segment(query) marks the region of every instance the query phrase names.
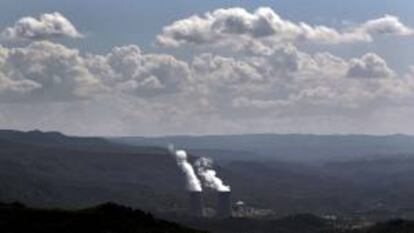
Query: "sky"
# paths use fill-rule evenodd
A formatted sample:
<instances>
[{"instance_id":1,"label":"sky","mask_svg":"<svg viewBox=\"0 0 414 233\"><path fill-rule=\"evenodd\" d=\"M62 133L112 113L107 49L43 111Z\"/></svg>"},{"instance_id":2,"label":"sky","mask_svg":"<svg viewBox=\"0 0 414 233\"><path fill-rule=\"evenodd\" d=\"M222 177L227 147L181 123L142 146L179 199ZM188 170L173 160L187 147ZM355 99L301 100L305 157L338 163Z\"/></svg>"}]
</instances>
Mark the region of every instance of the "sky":
<instances>
[{"instance_id":1,"label":"sky","mask_svg":"<svg viewBox=\"0 0 414 233\"><path fill-rule=\"evenodd\" d=\"M154 0L150 1L74 0L0 0L0 128L26 130L34 129L60 131L71 135L136 136L272 133L353 134L414 134L414 125L410 123L414 117L414 2L403 0L365 0L361 1L319 0L238 1Z\"/></svg>"}]
</instances>

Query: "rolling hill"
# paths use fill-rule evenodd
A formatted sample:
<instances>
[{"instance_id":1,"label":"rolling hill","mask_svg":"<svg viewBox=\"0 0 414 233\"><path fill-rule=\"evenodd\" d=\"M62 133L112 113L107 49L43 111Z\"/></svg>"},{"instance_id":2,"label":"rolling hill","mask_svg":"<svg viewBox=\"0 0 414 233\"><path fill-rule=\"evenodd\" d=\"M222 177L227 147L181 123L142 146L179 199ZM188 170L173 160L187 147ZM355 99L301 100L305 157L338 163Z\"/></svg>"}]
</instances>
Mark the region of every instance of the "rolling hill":
<instances>
[{"instance_id":1,"label":"rolling hill","mask_svg":"<svg viewBox=\"0 0 414 233\"><path fill-rule=\"evenodd\" d=\"M188 205L188 197L183 176L166 149L153 144L137 146L123 144L100 138L71 137L59 133L37 132L0 131L0 201L7 202L17 201L39 207L59 207L78 208L110 201L154 212L172 212L184 214ZM216 164L217 171L226 184L231 185L233 201L242 200L253 208L270 209L280 216L296 213L310 212L320 215L327 213L350 216L368 216L374 219L382 220L392 217L414 217L414 190L412 185L414 174L414 158L409 155L392 154L377 156L361 156L355 159L335 160L313 163L273 159L253 160L247 152L242 159L237 159L236 154L224 159L219 158ZM212 149L208 151L218 157L227 156L226 150ZM190 149L191 159L206 154L196 149ZM214 198L206 197L206 203L214 208Z\"/></svg>"}]
</instances>

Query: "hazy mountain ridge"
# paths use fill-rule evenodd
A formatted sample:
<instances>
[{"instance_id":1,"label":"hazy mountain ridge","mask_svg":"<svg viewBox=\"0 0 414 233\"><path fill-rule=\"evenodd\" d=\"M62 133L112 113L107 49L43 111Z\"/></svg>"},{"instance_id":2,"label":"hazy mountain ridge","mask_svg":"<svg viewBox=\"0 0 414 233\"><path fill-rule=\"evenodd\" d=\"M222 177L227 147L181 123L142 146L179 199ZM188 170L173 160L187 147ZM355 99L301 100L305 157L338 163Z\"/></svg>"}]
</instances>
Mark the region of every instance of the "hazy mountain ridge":
<instances>
[{"instance_id":1,"label":"hazy mountain ridge","mask_svg":"<svg viewBox=\"0 0 414 233\"><path fill-rule=\"evenodd\" d=\"M144 151L147 153L162 153L166 150L158 147L139 147L124 145L108 141L107 139L99 137L90 137L68 136L58 132L44 132L37 130L24 132L15 130L0 130L0 140L10 143L14 143L23 144L27 146L32 146L52 148L64 148L70 150L95 151L128 152L135 152Z\"/></svg>"},{"instance_id":2,"label":"hazy mountain ridge","mask_svg":"<svg viewBox=\"0 0 414 233\"><path fill-rule=\"evenodd\" d=\"M162 146L171 143L192 150L220 150L229 152L228 158L232 159L236 159L237 155L231 152L236 152L240 151L251 156L251 160L262 159L266 159L294 161L321 161L342 160L359 159L363 156L372 155L383 155L414 154L414 136L400 135L377 136L365 135L322 135L300 134L253 134L251 135L191 136L147 137L128 137L110 138L110 140L131 145L143 146L144 145ZM225 159L224 155L221 159ZM245 155L242 159L246 159Z\"/></svg>"}]
</instances>

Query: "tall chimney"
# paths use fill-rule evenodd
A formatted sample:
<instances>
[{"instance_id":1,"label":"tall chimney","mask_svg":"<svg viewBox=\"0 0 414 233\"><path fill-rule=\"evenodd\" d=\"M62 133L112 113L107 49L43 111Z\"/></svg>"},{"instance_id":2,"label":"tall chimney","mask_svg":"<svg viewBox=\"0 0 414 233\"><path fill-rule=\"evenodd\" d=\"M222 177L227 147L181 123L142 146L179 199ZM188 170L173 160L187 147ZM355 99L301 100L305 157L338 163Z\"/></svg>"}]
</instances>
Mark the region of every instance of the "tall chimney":
<instances>
[{"instance_id":1,"label":"tall chimney","mask_svg":"<svg viewBox=\"0 0 414 233\"><path fill-rule=\"evenodd\" d=\"M191 191L190 193L189 191L190 197L190 212L192 216L197 217L203 217L203 203L202 192L200 191Z\"/></svg>"},{"instance_id":2,"label":"tall chimney","mask_svg":"<svg viewBox=\"0 0 414 233\"><path fill-rule=\"evenodd\" d=\"M217 192L217 200L216 217L221 218L228 218L232 216L231 201L231 192L229 191L225 192Z\"/></svg>"}]
</instances>

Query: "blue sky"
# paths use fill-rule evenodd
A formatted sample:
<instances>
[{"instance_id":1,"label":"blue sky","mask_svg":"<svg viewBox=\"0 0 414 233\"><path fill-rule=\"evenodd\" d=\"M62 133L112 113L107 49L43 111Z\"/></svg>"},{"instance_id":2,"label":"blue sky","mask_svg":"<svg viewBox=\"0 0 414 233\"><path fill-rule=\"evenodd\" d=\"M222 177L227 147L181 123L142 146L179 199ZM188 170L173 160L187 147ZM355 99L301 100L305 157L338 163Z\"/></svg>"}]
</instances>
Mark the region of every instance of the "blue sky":
<instances>
[{"instance_id":1,"label":"blue sky","mask_svg":"<svg viewBox=\"0 0 414 233\"><path fill-rule=\"evenodd\" d=\"M245 43L246 35L228 35L223 48L214 40L202 45L194 45L190 40L179 46L156 46L157 36L175 40L174 35L162 30L167 26L172 26L174 22L186 20L193 15L203 16L206 12L240 7L253 17L255 10L261 7L268 7L285 21L290 21L298 25L303 22L310 26L321 25L342 34L359 27L371 20L382 19L387 15L398 17L398 21L408 30L414 29L414 1L402 0L352 0L348 1L330 0L229 1L161 0L141 1L85 0L0 0L0 32L24 17L38 18L41 14L59 12L84 38L50 38L41 41L15 40L0 40L9 57L2 71L0 46L0 96L7 101L0 101L0 107L8 110L0 112L0 127L7 128L30 129L36 128L58 130L75 134L104 134L131 135L242 133L261 132L344 133L414 133L414 127L407 127L408 122L414 115L410 103L414 98L414 68L414 37L398 34L382 36L373 35L372 41L360 41L349 43L321 43L311 38L304 43L291 38L289 42L256 38L250 40L271 50L271 54L252 55L250 51L233 50L232 46ZM57 65L44 60L32 61L41 50L54 59L70 59L75 51L80 68L74 71L47 70L51 80L43 80L32 73L45 63L46 67L60 66L74 61L63 60ZM17 64L13 48L20 48L29 57ZM81 78L75 77L62 87L67 73L80 72ZM14 93L17 87L36 90L24 96ZM197 69L201 66L207 70L208 64L217 64L217 69L204 73ZM93 98L84 84L99 83L93 90ZM361 82L355 83L353 79L347 80L352 73L362 77ZM123 64L125 57L132 59L136 68L129 70L131 64ZM12 70L27 61L28 70ZM2 82L15 85L2 92ZM190 81L175 80L176 76L183 76ZM48 109L47 122L41 109ZM214 36L214 31L206 31L204 36ZM174 117L165 119L166 112L173 113ZM110 126L108 130L100 128L101 123ZM146 115L152 115L154 119L141 119ZM108 60L113 57L120 60L114 63ZM95 67L98 62L105 63L103 67ZM134 121L143 122L131 128ZM152 85L158 90L150 89L145 85ZM82 101L75 100L80 92ZM180 33L180 28L174 28L174 33ZM122 52L112 50L119 46ZM36 113L34 117L27 117L31 113ZM185 128L188 122L192 129ZM3 73L6 81L1 80Z\"/></svg>"}]
</instances>

